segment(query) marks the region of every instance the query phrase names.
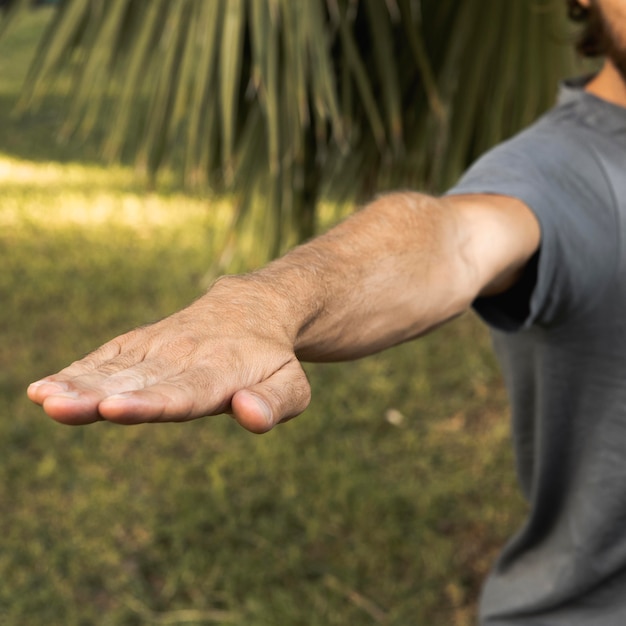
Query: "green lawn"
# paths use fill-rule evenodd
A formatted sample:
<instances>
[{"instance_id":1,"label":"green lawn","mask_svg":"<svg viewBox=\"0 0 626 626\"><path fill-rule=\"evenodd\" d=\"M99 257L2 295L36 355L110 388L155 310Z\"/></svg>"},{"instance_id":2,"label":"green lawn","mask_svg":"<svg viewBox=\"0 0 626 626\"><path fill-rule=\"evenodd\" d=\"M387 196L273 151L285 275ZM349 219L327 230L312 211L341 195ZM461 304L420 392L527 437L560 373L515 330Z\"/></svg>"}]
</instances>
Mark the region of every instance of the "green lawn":
<instances>
[{"instance_id":1,"label":"green lawn","mask_svg":"<svg viewBox=\"0 0 626 626\"><path fill-rule=\"evenodd\" d=\"M353 364L307 367L315 398L305 415L263 437L250 435L224 416L187 424L124 428L101 423L73 429L51 422L23 395L28 382L59 368L122 330L166 315L199 294L230 214L227 203L170 189L144 190L128 168L99 166L93 145L55 143L53 130L64 108L60 97L20 121L8 118L36 36L48 16L40 10L0 43L0 325L0 506L0 623L7 626L44 625L235 624L241 626L333 626L383 624L391 626L465 626L473 623L477 590L497 550L520 522L525 507L516 493L509 442L506 400L485 329L470 315L426 338Z\"/></svg>"}]
</instances>

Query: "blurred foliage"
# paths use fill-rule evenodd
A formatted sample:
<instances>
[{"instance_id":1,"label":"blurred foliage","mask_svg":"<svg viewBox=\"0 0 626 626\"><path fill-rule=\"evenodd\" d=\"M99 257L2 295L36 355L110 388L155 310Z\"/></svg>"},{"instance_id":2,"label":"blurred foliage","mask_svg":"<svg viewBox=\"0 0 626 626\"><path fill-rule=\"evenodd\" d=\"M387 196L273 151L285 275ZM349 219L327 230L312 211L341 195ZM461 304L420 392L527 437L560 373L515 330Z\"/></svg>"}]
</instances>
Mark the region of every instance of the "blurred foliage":
<instances>
[{"instance_id":1,"label":"blurred foliage","mask_svg":"<svg viewBox=\"0 0 626 626\"><path fill-rule=\"evenodd\" d=\"M209 182L214 189L236 190L239 195L237 229L251 227L265 253L273 254L314 232L318 199L323 195L333 201L368 196L389 187L408 186L437 192L449 186L478 154L533 120L553 102L558 79L575 71L563 0L233 0L63 0L42 39L19 108L35 107L62 82L67 98L62 138L97 136L107 159L132 158L150 177L169 164L189 187ZM6 19L10 21L29 5L29 0L12 0Z\"/></svg>"},{"instance_id":2,"label":"blurred foliage","mask_svg":"<svg viewBox=\"0 0 626 626\"><path fill-rule=\"evenodd\" d=\"M5 626L83 625L136 626L149 624L267 626L474 625L477 591L497 550L521 520L525 509L516 489L508 437L505 396L484 328L470 315L421 340L355 363L307 367L315 399L305 415L263 437L250 436L225 416L176 426L122 428L100 423L86 428L67 428L51 422L23 395L27 383L64 365L119 332L170 313L200 293L199 283L228 225L229 205L165 185L149 192L138 185L130 169L86 163L95 153L93 143L58 146L46 131L58 117L57 101L19 120L8 119L33 40L45 25L45 13L28 15L0 45L0 387L0 505L0 622Z\"/></svg>"}]
</instances>

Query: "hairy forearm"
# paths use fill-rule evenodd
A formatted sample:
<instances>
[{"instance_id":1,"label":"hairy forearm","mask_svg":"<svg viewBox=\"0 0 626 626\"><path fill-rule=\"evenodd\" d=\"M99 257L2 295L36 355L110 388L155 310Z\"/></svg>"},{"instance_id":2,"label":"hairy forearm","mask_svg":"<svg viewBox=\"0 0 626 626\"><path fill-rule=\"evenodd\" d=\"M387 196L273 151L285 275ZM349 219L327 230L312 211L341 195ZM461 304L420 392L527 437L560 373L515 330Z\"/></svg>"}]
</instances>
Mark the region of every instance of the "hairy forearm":
<instances>
[{"instance_id":1,"label":"hairy forearm","mask_svg":"<svg viewBox=\"0 0 626 626\"><path fill-rule=\"evenodd\" d=\"M254 293L260 308L269 307L273 321L282 324L299 357L304 360L323 361L357 358L386 348L424 333L465 310L475 294L470 270L463 256L463 241L455 213L442 200L407 192L383 196L324 235L298 248L259 271L242 277L227 279L220 288L236 288L235 283L245 292Z\"/></svg>"},{"instance_id":2,"label":"hairy forearm","mask_svg":"<svg viewBox=\"0 0 626 626\"><path fill-rule=\"evenodd\" d=\"M462 196L438 200L410 192L384 196L327 233L254 273L219 279L208 293L186 308L154 324L139 328L109 341L94 352L28 387L29 397L55 419L66 424L86 424L103 419L122 424L187 420L229 411L244 428L259 434L303 412L312 392L298 359L323 361L356 358L418 336L465 310L478 293L493 294L509 287L539 244L539 225L528 209L517 200L491 196Z\"/></svg>"}]
</instances>

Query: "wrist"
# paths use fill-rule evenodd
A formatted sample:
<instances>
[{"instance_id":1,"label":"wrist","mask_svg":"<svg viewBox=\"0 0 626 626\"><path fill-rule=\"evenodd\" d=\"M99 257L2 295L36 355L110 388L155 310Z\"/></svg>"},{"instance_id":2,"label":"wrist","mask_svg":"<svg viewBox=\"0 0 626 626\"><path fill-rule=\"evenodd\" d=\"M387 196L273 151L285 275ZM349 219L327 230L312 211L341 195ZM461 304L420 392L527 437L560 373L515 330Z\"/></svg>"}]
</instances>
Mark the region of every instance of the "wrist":
<instances>
[{"instance_id":1,"label":"wrist","mask_svg":"<svg viewBox=\"0 0 626 626\"><path fill-rule=\"evenodd\" d=\"M263 333L281 337L293 348L302 328L306 326L312 316L307 310L305 299L300 297L301 285L296 283L294 276L290 279L273 272L267 275L266 268L253 273L237 275L226 275L217 280L206 295L207 301L223 310L236 311L241 320L253 333L262 329Z\"/></svg>"}]
</instances>

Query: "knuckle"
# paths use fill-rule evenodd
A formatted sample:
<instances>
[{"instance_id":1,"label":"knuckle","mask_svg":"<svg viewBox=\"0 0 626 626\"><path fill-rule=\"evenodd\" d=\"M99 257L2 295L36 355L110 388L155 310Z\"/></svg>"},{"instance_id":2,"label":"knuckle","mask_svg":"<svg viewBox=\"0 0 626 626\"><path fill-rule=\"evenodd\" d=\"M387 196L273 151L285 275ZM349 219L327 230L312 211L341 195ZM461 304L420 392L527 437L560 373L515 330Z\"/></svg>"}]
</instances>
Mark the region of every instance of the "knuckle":
<instances>
[{"instance_id":1,"label":"knuckle","mask_svg":"<svg viewBox=\"0 0 626 626\"><path fill-rule=\"evenodd\" d=\"M165 349L172 360L177 361L185 360L196 352L199 346L199 342L196 338L189 336L179 336L173 341L166 344Z\"/></svg>"}]
</instances>

